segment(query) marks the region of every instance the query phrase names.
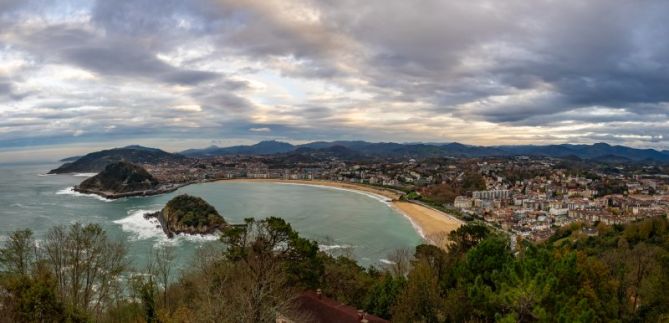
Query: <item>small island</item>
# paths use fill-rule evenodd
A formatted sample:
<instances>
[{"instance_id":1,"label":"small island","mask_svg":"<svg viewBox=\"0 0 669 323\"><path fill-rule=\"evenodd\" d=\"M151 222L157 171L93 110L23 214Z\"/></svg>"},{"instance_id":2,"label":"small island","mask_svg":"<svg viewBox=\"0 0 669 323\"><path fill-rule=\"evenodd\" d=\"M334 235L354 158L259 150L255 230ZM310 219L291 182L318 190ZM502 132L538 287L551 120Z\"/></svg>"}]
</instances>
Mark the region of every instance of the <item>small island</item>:
<instances>
[{"instance_id":1,"label":"small island","mask_svg":"<svg viewBox=\"0 0 669 323\"><path fill-rule=\"evenodd\" d=\"M173 191L181 186L173 184L162 184L146 170L142 167L125 161L119 161L107 165L102 172L92 177L85 180L74 188L75 191L88 194L95 194L106 198L113 199L132 196L144 196L155 195Z\"/></svg>"},{"instance_id":2,"label":"small island","mask_svg":"<svg viewBox=\"0 0 669 323\"><path fill-rule=\"evenodd\" d=\"M184 194L171 199L161 211L144 215L147 218L157 218L165 234L170 238L177 234L198 234L202 235L215 233L223 229L228 225L216 209L201 198Z\"/></svg>"}]
</instances>

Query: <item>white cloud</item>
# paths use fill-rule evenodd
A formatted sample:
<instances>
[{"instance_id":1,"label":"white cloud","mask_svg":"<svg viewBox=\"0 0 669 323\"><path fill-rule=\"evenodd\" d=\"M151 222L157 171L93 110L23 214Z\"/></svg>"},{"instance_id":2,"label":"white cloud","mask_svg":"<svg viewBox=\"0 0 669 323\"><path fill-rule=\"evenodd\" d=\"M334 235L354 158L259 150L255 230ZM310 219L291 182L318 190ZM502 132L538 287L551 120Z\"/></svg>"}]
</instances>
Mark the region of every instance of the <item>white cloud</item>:
<instances>
[{"instance_id":1,"label":"white cloud","mask_svg":"<svg viewBox=\"0 0 669 323\"><path fill-rule=\"evenodd\" d=\"M391 141L458 141L474 144L585 142L602 138L617 143L668 149L669 79L669 40L663 37L669 30L664 18L669 2L657 0L639 1L624 0L614 7L607 0L579 1L486 1L429 0L418 3L388 0L318 2L306 1L166 0L160 7L147 0L48 2L28 0L1 6L0 19L0 148L34 143L42 139L56 143L125 138L130 141L156 136L181 139L220 138L250 140L267 132L296 141L346 138Z\"/></svg>"},{"instance_id":2,"label":"white cloud","mask_svg":"<svg viewBox=\"0 0 669 323\"><path fill-rule=\"evenodd\" d=\"M249 128L249 131L256 132L271 132L271 129L267 127L260 127L258 128Z\"/></svg>"}]
</instances>

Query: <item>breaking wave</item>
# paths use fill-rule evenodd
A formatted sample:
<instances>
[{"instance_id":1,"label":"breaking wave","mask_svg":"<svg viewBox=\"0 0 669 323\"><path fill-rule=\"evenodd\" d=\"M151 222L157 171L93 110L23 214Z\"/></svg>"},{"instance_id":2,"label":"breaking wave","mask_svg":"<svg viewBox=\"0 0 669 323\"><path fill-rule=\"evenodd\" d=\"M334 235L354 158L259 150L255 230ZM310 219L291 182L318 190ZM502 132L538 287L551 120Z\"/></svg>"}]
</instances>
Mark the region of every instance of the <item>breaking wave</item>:
<instances>
[{"instance_id":1,"label":"breaking wave","mask_svg":"<svg viewBox=\"0 0 669 323\"><path fill-rule=\"evenodd\" d=\"M114 201L112 199L108 199L95 194L88 194L82 193L75 191L73 185L72 187L68 187L64 189L60 190L55 193L58 195L68 195L80 197L90 197L106 202L110 202Z\"/></svg>"},{"instance_id":2,"label":"breaking wave","mask_svg":"<svg viewBox=\"0 0 669 323\"><path fill-rule=\"evenodd\" d=\"M344 244L345 245L337 245L339 244L331 245L326 245L320 244L319 246L319 250L325 252L338 249L348 249L353 248L353 246Z\"/></svg>"},{"instance_id":3,"label":"breaking wave","mask_svg":"<svg viewBox=\"0 0 669 323\"><path fill-rule=\"evenodd\" d=\"M146 240L153 240L157 243L153 246L158 246L162 244L177 245L183 241L187 241L199 243L209 241L214 241L219 239L218 235L197 235L179 234L171 239L167 237L160 226L159 221L155 218L145 218L144 215L150 213L158 212L160 209L145 210L146 209L130 210L127 217L112 222L121 225L121 229L126 232L130 233L129 241Z\"/></svg>"},{"instance_id":4,"label":"breaking wave","mask_svg":"<svg viewBox=\"0 0 669 323\"><path fill-rule=\"evenodd\" d=\"M97 175L97 173L76 173L71 176L80 177L91 177Z\"/></svg>"}]
</instances>

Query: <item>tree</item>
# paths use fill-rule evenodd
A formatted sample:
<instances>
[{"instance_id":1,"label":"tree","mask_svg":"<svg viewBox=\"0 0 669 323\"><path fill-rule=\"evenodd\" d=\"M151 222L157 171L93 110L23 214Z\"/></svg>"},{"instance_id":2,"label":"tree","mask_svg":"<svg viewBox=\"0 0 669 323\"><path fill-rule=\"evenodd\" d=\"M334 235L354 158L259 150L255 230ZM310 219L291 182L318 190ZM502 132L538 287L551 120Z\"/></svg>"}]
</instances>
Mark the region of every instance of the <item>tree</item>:
<instances>
[{"instance_id":1,"label":"tree","mask_svg":"<svg viewBox=\"0 0 669 323\"><path fill-rule=\"evenodd\" d=\"M58 226L51 229L47 234L44 244L44 250L45 260L51 271L55 275L57 289L60 297L68 307L80 309L98 315L102 313L104 309L120 292L120 287L119 279L127 268L126 256L127 250L123 243L110 241L100 226L96 224L81 225L77 223L68 227Z\"/></svg>"},{"instance_id":2,"label":"tree","mask_svg":"<svg viewBox=\"0 0 669 323\"><path fill-rule=\"evenodd\" d=\"M8 240L4 243L4 248L0 249L0 267L4 272L9 273L23 275L28 275L36 259L36 246L32 235L32 231L28 230L19 230L11 233Z\"/></svg>"},{"instance_id":3,"label":"tree","mask_svg":"<svg viewBox=\"0 0 669 323\"><path fill-rule=\"evenodd\" d=\"M56 294L56 284L55 280L48 270L41 269L36 269L33 276L23 275L13 275L0 280L0 313L0 322L56 322L69 320L75 322L82 320L77 315L71 315L66 310L65 306L59 300Z\"/></svg>"},{"instance_id":4,"label":"tree","mask_svg":"<svg viewBox=\"0 0 669 323\"><path fill-rule=\"evenodd\" d=\"M412 256L410 250L404 248L395 250L387 257L390 262L388 266L391 274L395 277L406 277L410 270Z\"/></svg>"},{"instance_id":5,"label":"tree","mask_svg":"<svg viewBox=\"0 0 669 323\"><path fill-rule=\"evenodd\" d=\"M155 274L158 280L163 288L163 301L165 307L169 307L167 293L167 289L169 285L172 272L173 263L175 256L173 247L169 246L161 246L155 250L153 254L154 258L154 266Z\"/></svg>"},{"instance_id":6,"label":"tree","mask_svg":"<svg viewBox=\"0 0 669 323\"><path fill-rule=\"evenodd\" d=\"M209 253L199 264L200 274L184 278L180 283L185 293L195 296L187 301L199 304L198 319L214 321L245 322L257 322L274 321L277 312L287 313L292 311L292 300L296 293L296 286L312 286L317 284L322 272L322 265L316 242L301 238L284 219L269 218L262 220L246 219L244 225L226 227L221 236L225 249L218 255Z\"/></svg>"},{"instance_id":7,"label":"tree","mask_svg":"<svg viewBox=\"0 0 669 323\"><path fill-rule=\"evenodd\" d=\"M380 280L376 280L373 286L369 290L366 297L364 308L367 312L384 318L390 318L392 315L391 310L394 304L395 304L400 293L404 289L406 282L406 278L402 277L394 277L388 274L384 274Z\"/></svg>"},{"instance_id":8,"label":"tree","mask_svg":"<svg viewBox=\"0 0 669 323\"><path fill-rule=\"evenodd\" d=\"M441 321L446 317L444 300L440 297L439 288L439 284L436 274L431 267L426 261L420 260L414 265L414 268L408 276L408 280L404 289L400 294L392 310L393 321L402 322L424 322L428 323Z\"/></svg>"},{"instance_id":9,"label":"tree","mask_svg":"<svg viewBox=\"0 0 669 323\"><path fill-rule=\"evenodd\" d=\"M486 189L486 185L485 180L479 173L471 172L466 172L462 178L461 186L463 192L468 192L484 190Z\"/></svg>"},{"instance_id":10,"label":"tree","mask_svg":"<svg viewBox=\"0 0 669 323\"><path fill-rule=\"evenodd\" d=\"M448 248L450 253L455 254L463 254L475 246L489 235L489 229L483 224L474 223L472 224L467 224L458 228L458 229L449 233L449 240L453 243Z\"/></svg>"}]
</instances>

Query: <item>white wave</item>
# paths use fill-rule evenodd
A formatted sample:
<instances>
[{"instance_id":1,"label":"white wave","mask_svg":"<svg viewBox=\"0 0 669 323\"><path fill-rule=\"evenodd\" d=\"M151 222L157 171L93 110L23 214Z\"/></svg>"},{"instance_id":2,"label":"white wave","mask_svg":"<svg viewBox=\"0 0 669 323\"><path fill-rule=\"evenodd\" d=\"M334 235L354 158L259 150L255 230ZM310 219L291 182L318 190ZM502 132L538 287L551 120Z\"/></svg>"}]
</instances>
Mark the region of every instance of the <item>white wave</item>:
<instances>
[{"instance_id":1,"label":"white wave","mask_svg":"<svg viewBox=\"0 0 669 323\"><path fill-rule=\"evenodd\" d=\"M57 174L50 174L46 173L44 174L37 174L37 176L42 177L49 176L53 176Z\"/></svg>"},{"instance_id":2,"label":"white wave","mask_svg":"<svg viewBox=\"0 0 669 323\"><path fill-rule=\"evenodd\" d=\"M326 245L320 244L319 246L319 250L322 251L328 251L338 249L346 249L353 248L353 246L344 244L345 245L336 245L338 244L332 245Z\"/></svg>"},{"instance_id":3,"label":"white wave","mask_svg":"<svg viewBox=\"0 0 669 323\"><path fill-rule=\"evenodd\" d=\"M193 235L181 233L176 235L175 234L175 238L170 239L179 242L180 240L184 240L192 242L200 243L201 242L214 241L219 240L220 236L218 234L198 235Z\"/></svg>"},{"instance_id":4,"label":"white wave","mask_svg":"<svg viewBox=\"0 0 669 323\"><path fill-rule=\"evenodd\" d=\"M137 210L130 210L127 217L112 222L121 225L122 230L131 233L130 237L130 241L145 240L156 240L155 248L161 245L178 245L183 241L188 241L198 243L218 240L219 236L214 234L210 235L201 235L177 234L171 239L166 236L161 227L159 221L155 218L145 218L144 215L148 213L152 213L160 211L160 209L146 210L141 209Z\"/></svg>"},{"instance_id":5,"label":"white wave","mask_svg":"<svg viewBox=\"0 0 669 323\"><path fill-rule=\"evenodd\" d=\"M68 195L80 197L90 197L106 202L111 202L115 200L105 198L101 196L94 194L88 194L82 193L75 191L73 185L72 187L68 187L64 189L60 190L55 193L58 195Z\"/></svg>"},{"instance_id":6,"label":"white wave","mask_svg":"<svg viewBox=\"0 0 669 323\"><path fill-rule=\"evenodd\" d=\"M408 215L400 209L396 207L391 204L391 208L393 208L396 212L400 214L406 219L407 219L413 228L421 238L425 240L430 241L425 234L422 228Z\"/></svg>"},{"instance_id":7,"label":"white wave","mask_svg":"<svg viewBox=\"0 0 669 323\"><path fill-rule=\"evenodd\" d=\"M113 223L120 224L123 231L130 232L132 240L142 240L166 237L162 229L161 229L159 221L157 219L153 218L148 219L144 218L144 214L160 211L158 210L143 210L132 210L128 211L129 216L118 220L113 221Z\"/></svg>"},{"instance_id":8,"label":"white wave","mask_svg":"<svg viewBox=\"0 0 669 323\"><path fill-rule=\"evenodd\" d=\"M379 259L379 263L380 262L387 265L391 265L396 264L395 262L387 259L381 258L383 259Z\"/></svg>"},{"instance_id":9,"label":"white wave","mask_svg":"<svg viewBox=\"0 0 669 323\"><path fill-rule=\"evenodd\" d=\"M76 174L72 174L72 176L79 177L91 177L97 175L97 173L74 173Z\"/></svg>"}]
</instances>

